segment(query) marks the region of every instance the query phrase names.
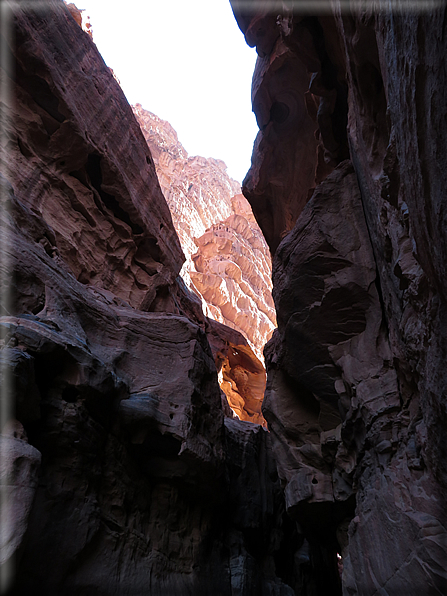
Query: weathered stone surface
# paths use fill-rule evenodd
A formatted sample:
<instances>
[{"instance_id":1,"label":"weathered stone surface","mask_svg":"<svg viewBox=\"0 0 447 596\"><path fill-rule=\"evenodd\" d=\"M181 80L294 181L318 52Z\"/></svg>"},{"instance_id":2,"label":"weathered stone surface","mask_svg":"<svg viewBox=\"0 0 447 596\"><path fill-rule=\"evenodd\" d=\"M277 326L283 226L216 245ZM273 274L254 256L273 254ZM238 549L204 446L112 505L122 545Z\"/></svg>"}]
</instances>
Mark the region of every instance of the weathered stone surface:
<instances>
[{"instance_id":1,"label":"weathered stone surface","mask_svg":"<svg viewBox=\"0 0 447 596\"><path fill-rule=\"evenodd\" d=\"M177 134L171 125L137 104L133 110L152 154L161 188L171 211L174 224L187 260L183 266L182 273L188 286L192 285L188 273L193 267L190 259L197 249L194 239L201 237L210 226L229 217L232 212L231 198L240 191L240 184L228 177L224 161L198 156L190 156L178 140Z\"/></svg>"},{"instance_id":2,"label":"weathered stone surface","mask_svg":"<svg viewBox=\"0 0 447 596\"><path fill-rule=\"evenodd\" d=\"M213 326L213 333L221 332L225 350L215 354L221 388L225 394L231 407L240 419L266 425L260 410L266 382L263 367L263 349L277 324L271 292L271 261L268 248L247 201L240 193L239 184L227 176L225 164L221 160L199 157L189 157L169 123L162 120L138 104L133 109L152 154L162 189L172 213L174 225L178 233L186 258L181 274L187 285L201 298L204 312L207 316L240 332L242 336L232 342L230 351L224 326ZM231 364L227 356L237 350L237 346L241 346L247 366L231 357Z\"/></svg>"},{"instance_id":3,"label":"weathered stone surface","mask_svg":"<svg viewBox=\"0 0 447 596\"><path fill-rule=\"evenodd\" d=\"M90 40L61 1L49 0L42 11L14 5L13 31L20 44L9 44L18 68L2 137L1 216L2 238L8 238L0 264L2 285L0 330L1 372L16 395L10 428L21 436L2 438L2 465L14 462L14 534L2 535L8 561L16 553L15 566L9 565L12 594L77 594L185 596L193 594L290 596L309 579L305 537L285 514L284 499L272 458L270 435L259 425L224 418L217 371L207 334L229 362L228 375L250 369L253 378L260 378L255 357L236 331L225 328L204 318L199 302L178 276L184 257L159 185L150 152L124 96ZM302 549L302 573L296 570L293 557ZM231 349L240 345L243 358L232 360ZM237 374L235 383L241 396L247 387ZM11 299L2 290L11 279Z\"/></svg>"},{"instance_id":4,"label":"weathered stone surface","mask_svg":"<svg viewBox=\"0 0 447 596\"><path fill-rule=\"evenodd\" d=\"M178 239L171 225L171 216L160 189L151 155L124 95L111 76L92 40L74 27L75 23L68 11L57 9L61 12L58 20L46 18L48 42L45 46L31 33L31 22L42 17L29 10L20 16L22 27L9 33L16 34L16 53L3 63L11 69L3 82L17 100L7 107L8 117L2 123L2 129L8 140L8 163L2 158L3 171L16 180L14 190L19 200L36 214L41 214L50 228L47 236L40 239L43 249L58 258L76 279L83 283L109 290L132 306L153 311L161 295L168 293L182 265L183 256ZM61 67L73 53L74 46L78 57L75 64L61 72ZM9 78L15 70L15 82Z\"/></svg>"},{"instance_id":5,"label":"weathered stone surface","mask_svg":"<svg viewBox=\"0 0 447 596\"><path fill-rule=\"evenodd\" d=\"M32 591L36 584L43 586L48 593L73 592L100 587L106 594L139 593L151 577L156 593L187 593L195 552L207 533L215 503L213 494L222 491L223 440L222 415L215 368L203 331L184 317L155 313L145 313L98 300L93 293L71 278L65 278L53 270L54 279L48 280L47 291L52 294L45 316L3 317L2 324L7 330L6 341L15 343L33 357L41 398L39 422L28 426L29 437L44 458L34 507L31 512L27 540L17 579L19 593ZM194 521L200 515L204 502L211 502L203 528ZM188 505L189 493L194 494L195 506Z\"/></svg>"},{"instance_id":6,"label":"weathered stone surface","mask_svg":"<svg viewBox=\"0 0 447 596\"><path fill-rule=\"evenodd\" d=\"M446 304L445 281L445 228L446 175L440 157L446 149L445 115L446 77L442 59L445 49L445 5L430 13L393 15L387 13L355 15L351 21L339 17L337 25L343 39L346 55L357 57L348 61L347 79L352 87L349 104L349 131L351 150L362 194L366 218L377 264L384 320L387 324L392 356L399 384L401 408L384 437L379 432L367 456L375 463L370 480L366 472L361 478L358 505L359 518L363 529L356 536L354 523L349 532L354 534L352 551L346 572L347 589L384 585L389 594L401 590L409 594L446 592L447 576L439 558L447 545L445 441L447 418L442 402L447 384L444 357L447 341L445 323ZM367 524L374 535L403 536L394 545L393 552L387 551L368 572L358 562L358 548L372 539L365 534ZM372 495L367 486L375 486L375 506L370 509ZM377 520L373 525L368 523L372 510ZM367 56L358 49L363 46L369 47Z\"/></svg>"},{"instance_id":7,"label":"weathered stone surface","mask_svg":"<svg viewBox=\"0 0 447 596\"><path fill-rule=\"evenodd\" d=\"M263 411L274 439L274 451L279 473L284 483L287 509L314 539L318 538L327 549L337 547L336 530L346 517L353 514L353 478L356 462L356 452L345 448L341 440L341 423L349 418L363 429L371 424L382 410L381 426L399 406L396 374L390 363L390 353L383 336L380 301L375 284L375 265L367 234L360 194L352 165L345 161L318 188L304 209L294 229L280 245L274 259L274 297L279 315L278 330L266 348L268 381ZM337 571L334 562L324 573L332 575L332 582L336 587Z\"/></svg>"},{"instance_id":8,"label":"weathered stone surface","mask_svg":"<svg viewBox=\"0 0 447 596\"><path fill-rule=\"evenodd\" d=\"M253 102L261 130L243 189L275 254L273 273L278 329L266 349L268 378L263 410L271 430L278 471L284 483L287 509L300 523L313 551L313 572L320 577L316 594L400 595L443 594L447 589L447 576L442 562L447 543L445 443L447 417L443 401L447 384L444 362L446 353L445 232L446 175L441 156L446 153L446 75L444 66L446 7L442 5L430 12L406 12L402 3L390 12L373 4L356 9L333 1L331 15L280 11L276 20L267 20L264 8L234 2L237 19L250 45L257 45L260 56L253 83ZM308 113L317 131L319 157L310 142L309 158L291 150L310 137L306 127L290 131L289 168L296 172L308 162L318 172L323 151L327 168L307 178L301 194L295 190L293 180L285 176L284 190L270 191L277 176L277 165L265 156L283 151L284 135L271 136L279 115L293 112L272 110L276 98L289 86L297 97L294 104L309 107L319 97L316 118ZM343 555L342 586L335 566L335 551ZM282 80L278 75L287 64L301 64L301 79L295 66ZM273 209L279 214L277 228L270 222ZM262 150L267 142L275 147L269 152Z\"/></svg>"},{"instance_id":9,"label":"weathered stone surface","mask_svg":"<svg viewBox=\"0 0 447 596\"><path fill-rule=\"evenodd\" d=\"M258 358L263 359L262 354L265 343L269 340L276 325L276 319L271 291L271 262L267 247L253 216L250 206L242 195L237 195L232 198L232 213L228 218L213 225L200 237L195 240L198 250L192 257L194 268L189 272L195 288L207 303L210 317L235 329L244 335Z\"/></svg>"},{"instance_id":10,"label":"weathered stone surface","mask_svg":"<svg viewBox=\"0 0 447 596\"><path fill-rule=\"evenodd\" d=\"M296 17L283 6L261 5L246 3L240 6L236 0L232 3L236 18L249 46L255 46L259 56L253 77L252 90L252 104L260 130L256 139L252 159L252 165L243 182L243 194L247 197L273 255L282 238L290 231L317 184L325 178L335 165L348 156L346 133L346 84L343 80L343 66L334 62L342 53L339 38L335 35L323 36L323 31L334 22L329 16L319 20L310 14L305 17Z\"/></svg>"},{"instance_id":11,"label":"weathered stone surface","mask_svg":"<svg viewBox=\"0 0 447 596\"><path fill-rule=\"evenodd\" d=\"M13 573L11 567L17 563L13 558L23 541L28 525L28 519L32 506L37 486L38 471L41 459L41 453L28 443L22 425L16 421L13 423L9 423L0 436L0 472L1 494L0 567L2 578L2 591L11 583Z\"/></svg>"},{"instance_id":12,"label":"weathered stone surface","mask_svg":"<svg viewBox=\"0 0 447 596\"><path fill-rule=\"evenodd\" d=\"M266 384L266 376L264 366L253 353L246 339L238 332L209 318L206 331L219 375L219 384L232 411L226 413L230 418L235 415L241 420L247 421L266 426L266 422L262 414L261 410Z\"/></svg>"},{"instance_id":13,"label":"weathered stone surface","mask_svg":"<svg viewBox=\"0 0 447 596\"><path fill-rule=\"evenodd\" d=\"M213 319L231 327L244 335L258 358L262 359L262 352L276 325L273 301L271 297L271 261L268 248L247 201L240 193L240 185L226 174L226 165L220 160L196 156L190 158L179 141L176 132L169 124L137 104L133 109L154 159L162 190L172 213L174 225L178 233L186 259L181 273L188 287L201 297L205 314Z\"/></svg>"},{"instance_id":14,"label":"weathered stone surface","mask_svg":"<svg viewBox=\"0 0 447 596\"><path fill-rule=\"evenodd\" d=\"M81 10L78 9L74 3L67 3L67 7L70 13L73 17L78 25L82 28L82 14Z\"/></svg>"},{"instance_id":15,"label":"weathered stone surface","mask_svg":"<svg viewBox=\"0 0 447 596\"><path fill-rule=\"evenodd\" d=\"M271 429L281 441L296 428L296 463L289 469L287 461L278 457L279 474L289 482L299 467L306 476L316 460L318 470L325 467L320 436L326 440L328 431L335 432L352 404L348 396L355 395L366 426L380 410L399 408L399 401L396 375L390 363L390 351L383 336L380 301L375 284L375 265L367 234L362 205L354 171L349 161L340 166L320 185L302 213L293 231L281 244L275 257L274 297L280 317L274 339L268 346L269 384L265 411L272 409L275 419L283 421L277 430L272 419ZM287 415L287 407L279 407L276 401L286 399L285 395L277 398L277 393L283 393L282 385L288 386L301 393L304 410L292 418ZM332 486L337 493L337 477L328 482L329 490L328 500L333 501Z\"/></svg>"},{"instance_id":16,"label":"weathered stone surface","mask_svg":"<svg viewBox=\"0 0 447 596\"><path fill-rule=\"evenodd\" d=\"M309 76L304 67L284 46L280 45L272 58L258 58L253 83L252 101L260 131L255 143L252 166L243 182L243 192L251 204L260 226L273 254L284 235L291 230L298 215L309 197L309 189L315 186L317 159L317 142L315 138L316 124L307 112L304 94L309 84ZM270 72L270 60L273 64Z\"/></svg>"},{"instance_id":17,"label":"weathered stone surface","mask_svg":"<svg viewBox=\"0 0 447 596\"><path fill-rule=\"evenodd\" d=\"M31 593L37 584L50 593L77 593L81 590L100 590L107 594L141 594L151 585L151 592L159 595L200 593L231 594L236 590L255 595L261 588L268 594L293 594L276 569L275 560L281 556L286 534L292 534L297 545L304 540L283 515L282 493L276 475L266 432L260 426L236 421L224 428L215 367L203 331L185 318L159 313L146 313L100 300L76 281L54 270L49 255L42 258L54 279L48 281L47 290L52 296L48 316L2 317L8 345L15 345L35 360L36 379L41 395L39 423L27 424L31 441L39 447L44 460L16 586L17 593ZM32 263L38 262L21 234L20 240Z\"/></svg>"}]
</instances>

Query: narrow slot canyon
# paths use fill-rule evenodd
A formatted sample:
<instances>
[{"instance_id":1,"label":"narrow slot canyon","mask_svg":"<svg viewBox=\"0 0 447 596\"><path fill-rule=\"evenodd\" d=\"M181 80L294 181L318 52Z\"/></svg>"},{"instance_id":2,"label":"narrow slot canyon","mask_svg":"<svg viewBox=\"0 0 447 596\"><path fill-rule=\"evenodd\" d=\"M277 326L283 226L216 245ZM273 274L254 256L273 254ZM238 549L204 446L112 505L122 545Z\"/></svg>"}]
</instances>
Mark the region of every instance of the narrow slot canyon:
<instances>
[{"instance_id":1,"label":"narrow slot canyon","mask_svg":"<svg viewBox=\"0 0 447 596\"><path fill-rule=\"evenodd\" d=\"M208 337L218 373L219 383L233 414L224 408L228 415L267 427L261 410L266 384L263 349L276 327L276 317L272 294L272 275L270 251L248 203L241 191L240 183L229 177L225 163L220 160L198 156L189 156L171 125L137 104L133 110L152 155L160 185L171 212L173 223L185 255L185 262L180 273L187 287L200 298L204 315L208 317Z\"/></svg>"},{"instance_id":2,"label":"narrow slot canyon","mask_svg":"<svg viewBox=\"0 0 447 596\"><path fill-rule=\"evenodd\" d=\"M239 39L256 53L250 98L258 129L250 165L243 180L234 180L222 156L191 155L182 135L145 100L129 101L118 67L104 60L87 10L59 0L46 0L45 5L16 2L2 3L0 114L1 277L0 348L0 475L1 481L0 594L9 596L441 596L447 594L446 367L447 340L446 235L447 72L445 68L447 8L440 0L410 7L399 0L385 3L223 0ZM159 53L167 52L179 17L173 4L156 24L166 35ZM156 56L150 54L140 75L156 87ZM121 12L123 30L139 39L142 26ZM205 40L198 54L177 55L178 60L209 63ZM220 22L208 22L197 36L217 35ZM176 97L199 94L190 75L191 87L179 87ZM112 45L125 48L118 35Z\"/></svg>"}]
</instances>

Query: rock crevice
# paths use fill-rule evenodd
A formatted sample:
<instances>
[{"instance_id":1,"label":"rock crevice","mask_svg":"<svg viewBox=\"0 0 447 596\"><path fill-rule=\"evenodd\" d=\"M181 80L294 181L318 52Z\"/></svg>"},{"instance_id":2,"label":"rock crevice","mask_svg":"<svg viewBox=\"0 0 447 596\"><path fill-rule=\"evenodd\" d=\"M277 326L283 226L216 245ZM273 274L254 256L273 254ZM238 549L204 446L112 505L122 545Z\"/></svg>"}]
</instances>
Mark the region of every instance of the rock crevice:
<instances>
[{"instance_id":1,"label":"rock crevice","mask_svg":"<svg viewBox=\"0 0 447 596\"><path fill-rule=\"evenodd\" d=\"M10 594L81 594L187 596L194 594L293 596L446 594L446 513L445 403L447 338L445 208L447 180L440 156L446 155L445 6L414 12L376 10L374 4L351 10L334 1L328 14L302 14L278 3L272 15L263 4L233 2L237 21L259 56L253 83L253 102L260 128L244 190L273 255L273 294L279 326L266 346L267 383L261 412L261 400L265 379L261 363L238 330L225 304L250 313L267 285L268 263L246 204L220 161L187 157L173 130L150 115L153 152L123 94L89 36L79 26L78 14L58 0L48 0L43 11L15 4L8 46L13 69L1 69L12 99L2 113L1 166L2 236L8 239L0 266L2 288L10 283L12 297L2 295L0 327L2 398L16 398L1 429L2 517L0 564ZM173 201L191 212L190 279L179 277L185 257L164 194L171 188ZM228 299L215 304L217 322L203 315L201 299L188 289L187 283ZM210 221L202 199L209 172L221 190ZM218 373L239 416L256 424L233 418L219 386ZM265 297L257 321L273 324L269 302ZM256 267L250 268L246 254L258 254ZM236 257L228 258L229 244L237 247Z\"/></svg>"}]
</instances>

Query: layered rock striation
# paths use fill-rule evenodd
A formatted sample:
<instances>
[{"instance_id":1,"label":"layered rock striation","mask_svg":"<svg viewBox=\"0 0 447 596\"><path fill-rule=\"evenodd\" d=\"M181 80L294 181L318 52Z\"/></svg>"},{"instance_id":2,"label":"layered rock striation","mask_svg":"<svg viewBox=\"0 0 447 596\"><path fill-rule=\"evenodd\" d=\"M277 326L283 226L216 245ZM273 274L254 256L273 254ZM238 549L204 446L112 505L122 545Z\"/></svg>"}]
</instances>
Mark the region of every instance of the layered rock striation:
<instances>
[{"instance_id":1,"label":"layered rock striation","mask_svg":"<svg viewBox=\"0 0 447 596\"><path fill-rule=\"evenodd\" d=\"M1 192L2 258L1 351L2 399L1 457L2 527L0 550L2 590L13 595L43 594L169 595L259 593L291 595L297 578L282 556L300 550L304 540L284 512L284 501L272 455L270 436L262 426L225 417L213 351L230 361L228 375L237 370L234 386L249 397L243 375L246 362L227 351L234 346L250 349L238 333L205 319L199 299L188 290L179 276L184 256L156 175L153 157L121 89L94 44L62 2L49 0L43 8L13 4L8 37L2 47L10 52L2 70L2 89L10 89L2 99ZM260 412L260 403L248 402L251 413ZM255 379L260 371L252 366L250 373Z\"/></svg>"},{"instance_id":2,"label":"layered rock striation","mask_svg":"<svg viewBox=\"0 0 447 596\"><path fill-rule=\"evenodd\" d=\"M2 232L1 359L3 421L1 431L2 525L0 556L3 588L13 594L189 595L194 594L308 596L446 594L446 389L445 172L440 157L446 154L445 6L424 12L345 10L334 0L330 15L287 13L280 3L273 14L258 8L245 13L234 3L238 21L260 56L254 79L254 104L261 127L250 172L243 185L273 253L274 296L279 325L265 351L268 377L263 410L270 428L225 417L215 362L240 412L260 422L260 402L249 387L262 391L261 373L239 333L203 316L201 304L179 277L184 258L148 145L125 97L88 36L62 2L49 0L44 10L14 4L1 83L11 91L3 97L1 163ZM234 231L203 243L202 273L219 271ZM228 212L217 223L231 220L237 230L236 213ZM344 558L341 578L336 553Z\"/></svg>"},{"instance_id":3,"label":"layered rock striation","mask_svg":"<svg viewBox=\"0 0 447 596\"><path fill-rule=\"evenodd\" d=\"M441 158L446 151L445 5L439 5L431 11L406 11L403 5L350 7L335 0L327 13L292 12L278 6L274 14L255 3L232 2L235 15L249 45L256 46L259 56L253 80L253 105L260 127L249 172L242 186L273 253L273 292L279 326L265 350L268 375L263 411L270 427L278 473L284 486L287 511L300 525L310 543L312 574L317 594L401 595L444 594L447 588L444 560L447 542L445 443L447 421L444 399L447 382L444 363L446 347L445 236L446 175ZM343 556L343 573L340 581L336 552Z\"/></svg>"},{"instance_id":4,"label":"layered rock striation","mask_svg":"<svg viewBox=\"0 0 447 596\"><path fill-rule=\"evenodd\" d=\"M162 190L172 213L173 222L179 236L186 260L181 273L187 285L202 299L205 313L213 319L231 327L244 335L258 358L262 360L263 347L270 338L276 323L273 301L271 297L271 261L268 248L246 200L240 193L240 184L228 177L224 161L197 156L190 157L179 141L176 133L169 123L162 120L138 104L133 109L152 154Z\"/></svg>"},{"instance_id":5,"label":"layered rock striation","mask_svg":"<svg viewBox=\"0 0 447 596\"><path fill-rule=\"evenodd\" d=\"M271 261L268 247L247 201L240 192L239 184L227 176L225 162L211 158L190 157L179 141L176 133L172 126L137 104L133 109L152 154L163 193L171 210L174 226L178 233L186 258L181 274L187 286L201 298L204 312L209 317L239 332L239 338L234 334L230 342L223 326L213 326L213 336L219 328L223 334L220 343L226 348L213 351L219 373L220 384L234 413L241 419L267 425L260 410L265 388L265 374L263 362L263 348L277 326L271 290ZM228 354L244 353L243 363Z\"/></svg>"},{"instance_id":6,"label":"layered rock striation","mask_svg":"<svg viewBox=\"0 0 447 596\"><path fill-rule=\"evenodd\" d=\"M187 259L182 272L188 285L190 285L189 272L192 268L191 257L198 250L194 240L202 236L208 228L230 216L232 212L231 198L240 192L240 184L228 177L224 161L198 156L190 156L179 141L177 134L170 124L137 104L133 110L152 154L162 190L172 214L174 224Z\"/></svg>"}]
</instances>

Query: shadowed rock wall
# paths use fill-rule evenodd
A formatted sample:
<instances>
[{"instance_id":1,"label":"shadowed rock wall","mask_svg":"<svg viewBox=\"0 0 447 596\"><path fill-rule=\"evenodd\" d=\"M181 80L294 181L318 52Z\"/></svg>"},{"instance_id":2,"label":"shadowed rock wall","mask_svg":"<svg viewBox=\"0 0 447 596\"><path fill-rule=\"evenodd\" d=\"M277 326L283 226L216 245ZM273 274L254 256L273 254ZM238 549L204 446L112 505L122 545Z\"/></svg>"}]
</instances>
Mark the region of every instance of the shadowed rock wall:
<instances>
[{"instance_id":1,"label":"shadowed rock wall","mask_svg":"<svg viewBox=\"0 0 447 596\"><path fill-rule=\"evenodd\" d=\"M14 411L2 429L2 524L1 545L2 581L9 576L10 594L88 594L229 595L442 594L446 593L445 321L445 156L445 7L427 14L339 12L337 2L331 15L237 15L262 59L254 84L263 128L245 189L258 203L257 217L274 254L274 295L279 326L266 350L269 373L264 411L271 430L224 417L211 345L236 371L245 346L204 320L200 304L177 277L184 258L155 174L151 154L122 92L91 41L61 2L49 1L45 9L16 6L8 43L11 55L2 74L12 90L8 111L2 110L2 235L7 249L1 263L2 285L12 284L13 298L2 303L1 344L2 401L15 395ZM336 552L343 554L343 576L339 577ZM306 153L297 138L305 133ZM232 380L244 387L244 375Z\"/></svg>"},{"instance_id":2,"label":"shadowed rock wall","mask_svg":"<svg viewBox=\"0 0 447 596\"><path fill-rule=\"evenodd\" d=\"M92 42L63 3L53 0L35 6L14 4L5 45L10 53L2 71L2 106L1 187L2 257L1 364L2 386L1 487L2 521L0 552L2 592L16 595L45 594L170 595L293 594L292 584L305 580L294 572L293 555L306 543L285 514L284 500L273 460L269 433L259 425L224 418L216 368L207 333L227 360L229 347L249 348L235 330L226 342L203 316L200 302L178 277L184 257L158 182L151 153L123 93ZM234 380L243 389L243 378Z\"/></svg>"},{"instance_id":3,"label":"shadowed rock wall","mask_svg":"<svg viewBox=\"0 0 447 596\"><path fill-rule=\"evenodd\" d=\"M288 12L278 3L273 14L266 5L233 2L234 12L250 46L256 46L259 56L253 80L253 107L261 129L254 149L252 166L242 186L273 253L273 292L279 326L265 350L268 375L263 411L271 431L278 472L284 486L287 511L298 521L311 544L318 594L400 595L443 594L447 591L446 553L446 389L445 356L447 344L445 276L446 226L446 172L442 162L446 151L446 6L408 12L405 3L392 3L381 11L379 6L331 2L329 11L312 14L310 9ZM336 550L343 555L343 573L340 585L336 568Z\"/></svg>"}]
</instances>

